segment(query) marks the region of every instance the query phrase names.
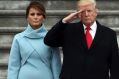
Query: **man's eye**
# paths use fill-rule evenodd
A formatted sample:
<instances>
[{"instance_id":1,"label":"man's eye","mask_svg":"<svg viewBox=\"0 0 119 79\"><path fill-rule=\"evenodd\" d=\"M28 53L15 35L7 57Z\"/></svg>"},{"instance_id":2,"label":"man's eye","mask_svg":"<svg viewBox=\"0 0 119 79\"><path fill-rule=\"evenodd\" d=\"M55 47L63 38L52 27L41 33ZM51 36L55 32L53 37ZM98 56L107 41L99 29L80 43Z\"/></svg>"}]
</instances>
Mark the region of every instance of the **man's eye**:
<instances>
[{"instance_id":1,"label":"man's eye","mask_svg":"<svg viewBox=\"0 0 119 79\"><path fill-rule=\"evenodd\" d=\"M92 12L92 10L88 10L88 12Z\"/></svg>"}]
</instances>

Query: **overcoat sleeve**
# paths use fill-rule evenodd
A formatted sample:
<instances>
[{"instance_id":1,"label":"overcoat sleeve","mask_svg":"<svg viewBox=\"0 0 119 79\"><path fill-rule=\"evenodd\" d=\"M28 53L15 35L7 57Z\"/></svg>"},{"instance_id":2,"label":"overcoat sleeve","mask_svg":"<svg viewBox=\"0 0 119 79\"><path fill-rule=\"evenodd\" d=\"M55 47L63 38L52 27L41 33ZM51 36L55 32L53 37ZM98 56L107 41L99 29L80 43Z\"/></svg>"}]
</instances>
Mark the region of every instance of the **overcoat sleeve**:
<instances>
[{"instance_id":1,"label":"overcoat sleeve","mask_svg":"<svg viewBox=\"0 0 119 79\"><path fill-rule=\"evenodd\" d=\"M117 37L116 33L115 33L112 39L113 39L112 42L112 46L111 51L112 49L111 53L110 58L110 79L119 79L119 55L118 46L117 39L116 35Z\"/></svg>"},{"instance_id":2,"label":"overcoat sleeve","mask_svg":"<svg viewBox=\"0 0 119 79\"><path fill-rule=\"evenodd\" d=\"M61 61L60 52L58 48L52 48L52 53L51 64L51 68L53 75L54 79L59 79L59 75L61 70Z\"/></svg>"},{"instance_id":3,"label":"overcoat sleeve","mask_svg":"<svg viewBox=\"0 0 119 79\"><path fill-rule=\"evenodd\" d=\"M12 44L9 58L8 67L8 75L7 79L18 79L19 70L21 65L21 60L19 47L16 35L15 37Z\"/></svg>"},{"instance_id":4,"label":"overcoat sleeve","mask_svg":"<svg viewBox=\"0 0 119 79\"><path fill-rule=\"evenodd\" d=\"M62 23L62 20L59 21L59 22L54 25L51 29L52 30L49 30L44 39L44 43L50 46L54 47L58 47L62 46L63 42L64 34L64 30L67 25L67 22L66 24Z\"/></svg>"}]
</instances>

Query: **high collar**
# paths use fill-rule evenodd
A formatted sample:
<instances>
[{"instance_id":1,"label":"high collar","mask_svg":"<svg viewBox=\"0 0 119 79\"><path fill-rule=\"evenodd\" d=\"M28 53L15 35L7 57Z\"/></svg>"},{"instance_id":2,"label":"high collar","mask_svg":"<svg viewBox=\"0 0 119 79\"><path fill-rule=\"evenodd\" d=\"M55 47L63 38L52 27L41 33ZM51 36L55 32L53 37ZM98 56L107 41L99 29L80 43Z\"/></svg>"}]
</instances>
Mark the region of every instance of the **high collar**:
<instances>
[{"instance_id":1,"label":"high collar","mask_svg":"<svg viewBox=\"0 0 119 79\"><path fill-rule=\"evenodd\" d=\"M25 31L24 30L25 35L24 36L28 38L32 38L36 39L34 38L38 39L36 38L41 38L45 36L47 32L46 28L45 27L43 23L42 26L39 28L35 30L28 24L28 25Z\"/></svg>"}]
</instances>

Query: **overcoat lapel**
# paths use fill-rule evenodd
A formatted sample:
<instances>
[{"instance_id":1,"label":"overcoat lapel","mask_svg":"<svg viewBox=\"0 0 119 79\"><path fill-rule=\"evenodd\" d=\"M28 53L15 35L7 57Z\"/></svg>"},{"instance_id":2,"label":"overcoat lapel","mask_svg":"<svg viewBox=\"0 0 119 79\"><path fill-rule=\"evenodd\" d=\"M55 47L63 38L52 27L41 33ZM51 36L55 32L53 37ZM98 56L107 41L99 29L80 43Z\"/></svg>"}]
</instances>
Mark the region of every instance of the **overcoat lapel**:
<instances>
[{"instance_id":1,"label":"overcoat lapel","mask_svg":"<svg viewBox=\"0 0 119 79\"><path fill-rule=\"evenodd\" d=\"M103 29L101 29L102 26L97 22L96 21L97 25L97 28L96 33L91 46L89 50L90 50L94 49L98 46L99 42L100 44L103 39L103 34L104 36L103 32L104 34Z\"/></svg>"},{"instance_id":2,"label":"overcoat lapel","mask_svg":"<svg viewBox=\"0 0 119 79\"><path fill-rule=\"evenodd\" d=\"M84 30L83 24L80 22L77 27L79 27L79 29L81 37L80 37L82 45L84 48L85 49L87 50L88 48L86 42ZM80 24L80 25L79 26L79 24Z\"/></svg>"}]
</instances>

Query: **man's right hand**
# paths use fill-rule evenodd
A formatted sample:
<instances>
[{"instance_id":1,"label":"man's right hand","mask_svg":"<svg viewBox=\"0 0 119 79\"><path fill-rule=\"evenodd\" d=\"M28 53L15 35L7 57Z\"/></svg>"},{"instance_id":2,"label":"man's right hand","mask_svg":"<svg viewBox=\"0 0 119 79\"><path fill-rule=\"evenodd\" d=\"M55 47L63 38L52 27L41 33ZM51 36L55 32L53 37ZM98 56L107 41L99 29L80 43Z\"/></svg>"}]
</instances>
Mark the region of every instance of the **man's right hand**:
<instances>
[{"instance_id":1,"label":"man's right hand","mask_svg":"<svg viewBox=\"0 0 119 79\"><path fill-rule=\"evenodd\" d=\"M80 11L74 12L65 17L62 21L64 23L70 23L80 17L80 13L83 11L81 9Z\"/></svg>"}]
</instances>

